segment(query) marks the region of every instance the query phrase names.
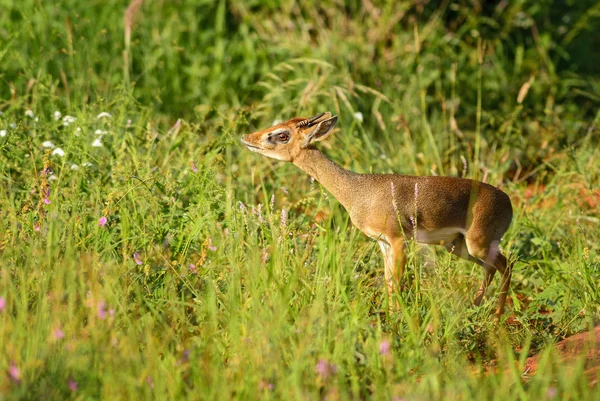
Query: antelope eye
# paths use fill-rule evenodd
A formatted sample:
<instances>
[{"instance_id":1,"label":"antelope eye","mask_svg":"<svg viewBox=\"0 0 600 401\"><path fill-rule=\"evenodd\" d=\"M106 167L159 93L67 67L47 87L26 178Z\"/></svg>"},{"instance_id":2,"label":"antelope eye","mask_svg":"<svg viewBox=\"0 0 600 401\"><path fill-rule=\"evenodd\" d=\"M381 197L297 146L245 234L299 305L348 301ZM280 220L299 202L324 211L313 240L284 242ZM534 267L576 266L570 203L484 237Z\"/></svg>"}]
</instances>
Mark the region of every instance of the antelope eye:
<instances>
[{"instance_id":1,"label":"antelope eye","mask_svg":"<svg viewBox=\"0 0 600 401\"><path fill-rule=\"evenodd\" d=\"M289 138L289 135L285 133L279 133L277 137L280 142L287 142Z\"/></svg>"}]
</instances>

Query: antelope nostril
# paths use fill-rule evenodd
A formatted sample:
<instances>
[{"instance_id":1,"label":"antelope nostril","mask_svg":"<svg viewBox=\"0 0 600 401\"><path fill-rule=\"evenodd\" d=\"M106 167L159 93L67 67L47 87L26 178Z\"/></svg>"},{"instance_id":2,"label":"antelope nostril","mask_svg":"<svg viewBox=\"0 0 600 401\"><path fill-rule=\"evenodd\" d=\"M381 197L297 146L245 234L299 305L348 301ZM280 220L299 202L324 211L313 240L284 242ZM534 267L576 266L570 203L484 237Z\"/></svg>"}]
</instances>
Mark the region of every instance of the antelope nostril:
<instances>
[{"instance_id":1,"label":"antelope nostril","mask_svg":"<svg viewBox=\"0 0 600 401\"><path fill-rule=\"evenodd\" d=\"M245 139L246 135L242 135L240 139L242 142L245 142Z\"/></svg>"}]
</instances>

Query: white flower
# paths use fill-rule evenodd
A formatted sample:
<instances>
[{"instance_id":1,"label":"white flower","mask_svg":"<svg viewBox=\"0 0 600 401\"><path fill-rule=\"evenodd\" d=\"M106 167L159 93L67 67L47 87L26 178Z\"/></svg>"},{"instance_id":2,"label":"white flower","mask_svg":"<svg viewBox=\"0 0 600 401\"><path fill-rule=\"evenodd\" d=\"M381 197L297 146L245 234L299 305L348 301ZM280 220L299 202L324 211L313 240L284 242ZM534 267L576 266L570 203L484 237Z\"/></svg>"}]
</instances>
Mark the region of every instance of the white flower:
<instances>
[{"instance_id":1,"label":"white flower","mask_svg":"<svg viewBox=\"0 0 600 401\"><path fill-rule=\"evenodd\" d=\"M63 151L62 148L55 148L52 153L52 155L57 155L61 157L64 157L65 155L64 149Z\"/></svg>"},{"instance_id":2,"label":"white flower","mask_svg":"<svg viewBox=\"0 0 600 401\"><path fill-rule=\"evenodd\" d=\"M42 143L42 147L47 148L53 148L56 146L50 141L45 141Z\"/></svg>"},{"instance_id":3,"label":"white flower","mask_svg":"<svg viewBox=\"0 0 600 401\"><path fill-rule=\"evenodd\" d=\"M85 162L81 164L83 165L81 166L86 167L91 167L94 165L90 162Z\"/></svg>"},{"instance_id":4,"label":"white flower","mask_svg":"<svg viewBox=\"0 0 600 401\"><path fill-rule=\"evenodd\" d=\"M12 122L9 124L10 128L15 129L17 127L16 123Z\"/></svg>"},{"instance_id":5,"label":"white flower","mask_svg":"<svg viewBox=\"0 0 600 401\"><path fill-rule=\"evenodd\" d=\"M93 147L102 147L103 145L100 138L97 138L92 144Z\"/></svg>"},{"instance_id":6,"label":"white flower","mask_svg":"<svg viewBox=\"0 0 600 401\"><path fill-rule=\"evenodd\" d=\"M32 118L36 117L35 116L32 110L30 109L29 109L25 111L25 116Z\"/></svg>"},{"instance_id":7,"label":"white flower","mask_svg":"<svg viewBox=\"0 0 600 401\"><path fill-rule=\"evenodd\" d=\"M112 118L111 114L110 114L107 112L102 112L97 115L97 119L106 118Z\"/></svg>"},{"instance_id":8,"label":"white flower","mask_svg":"<svg viewBox=\"0 0 600 401\"><path fill-rule=\"evenodd\" d=\"M0 130L0 137L5 137L7 135L7 131L5 130Z\"/></svg>"},{"instance_id":9,"label":"white flower","mask_svg":"<svg viewBox=\"0 0 600 401\"><path fill-rule=\"evenodd\" d=\"M354 118L358 121L362 123L363 121L363 114L361 112L358 112L354 113Z\"/></svg>"},{"instance_id":10,"label":"white flower","mask_svg":"<svg viewBox=\"0 0 600 401\"><path fill-rule=\"evenodd\" d=\"M72 116L68 115L63 118L63 125L65 126L69 126L69 125L77 120L78 119Z\"/></svg>"},{"instance_id":11,"label":"white flower","mask_svg":"<svg viewBox=\"0 0 600 401\"><path fill-rule=\"evenodd\" d=\"M55 111L54 114L54 118L55 120L59 120L62 116L61 112L59 111Z\"/></svg>"},{"instance_id":12,"label":"white flower","mask_svg":"<svg viewBox=\"0 0 600 401\"><path fill-rule=\"evenodd\" d=\"M104 130L97 129L94 133L96 134L94 135L104 135L108 134L108 132Z\"/></svg>"},{"instance_id":13,"label":"white flower","mask_svg":"<svg viewBox=\"0 0 600 401\"><path fill-rule=\"evenodd\" d=\"M48 180L53 181L57 180L59 178L55 175L50 175L48 178Z\"/></svg>"},{"instance_id":14,"label":"white flower","mask_svg":"<svg viewBox=\"0 0 600 401\"><path fill-rule=\"evenodd\" d=\"M70 169L73 170L78 170L79 168L79 166L78 165L73 163L72 165L71 163Z\"/></svg>"}]
</instances>

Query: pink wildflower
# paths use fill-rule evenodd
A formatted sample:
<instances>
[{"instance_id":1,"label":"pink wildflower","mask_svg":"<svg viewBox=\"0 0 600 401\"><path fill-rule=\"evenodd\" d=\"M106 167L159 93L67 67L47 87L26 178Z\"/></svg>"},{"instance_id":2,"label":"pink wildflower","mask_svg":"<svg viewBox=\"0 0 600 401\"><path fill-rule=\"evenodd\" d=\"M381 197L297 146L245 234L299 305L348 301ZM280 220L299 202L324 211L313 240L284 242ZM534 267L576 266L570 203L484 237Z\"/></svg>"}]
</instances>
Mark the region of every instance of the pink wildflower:
<instances>
[{"instance_id":1,"label":"pink wildflower","mask_svg":"<svg viewBox=\"0 0 600 401\"><path fill-rule=\"evenodd\" d=\"M98 318L102 320L106 319L106 305L104 301L100 301L97 305L97 314Z\"/></svg>"},{"instance_id":2,"label":"pink wildflower","mask_svg":"<svg viewBox=\"0 0 600 401\"><path fill-rule=\"evenodd\" d=\"M20 372L18 368L15 364L14 362L11 362L9 369L9 376L16 384L20 383L21 376Z\"/></svg>"},{"instance_id":3,"label":"pink wildflower","mask_svg":"<svg viewBox=\"0 0 600 401\"><path fill-rule=\"evenodd\" d=\"M274 384L265 380L260 380L259 384L258 385L260 390L273 390L274 388Z\"/></svg>"},{"instance_id":4,"label":"pink wildflower","mask_svg":"<svg viewBox=\"0 0 600 401\"><path fill-rule=\"evenodd\" d=\"M103 227L107 224L107 218L104 216L102 216L98 221L98 226Z\"/></svg>"},{"instance_id":5,"label":"pink wildflower","mask_svg":"<svg viewBox=\"0 0 600 401\"><path fill-rule=\"evenodd\" d=\"M195 265L194 264L190 264L189 266L189 270L191 274L197 274L197 269Z\"/></svg>"},{"instance_id":6,"label":"pink wildflower","mask_svg":"<svg viewBox=\"0 0 600 401\"><path fill-rule=\"evenodd\" d=\"M197 167L193 161L190 162L191 166L193 172L196 173L198 172L198 168Z\"/></svg>"},{"instance_id":7,"label":"pink wildflower","mask_svg":"<svg viewBox=\"0 0 600 401\"><path fill-rule=\"evenodd\" d=\"M76 381L71 377L69 377L68 381L68 385L69 389L73 392L77 391L78 387L78 385Z\"/></svg>"},{"instance_id":8,"label":"pink wildflower","mask_svg":"<svg viewBox=\"0 0 600 401\"><path fill-rule=\"evenodd\" d=\"M6 300L5 298L0 296L0 312L1 312L5 309L6 305Z\"/></svg>"},{"instance_id":9,"label":"pink wildflower","mask_svg":"<svg viewBox=\"0 0 600 401\"><path fill-rule=\"evenodd\" d=\"M55 340L59 340L64 338L65 336L64 332L59 328L56 328L53 332L53 336Z\"/></svg>"},{"instance_id":10,"label":"pink wildflower","mask_svg":"<svg viewBox=\"0 0 600 401\"><path fill-rule=\"evenodd\" d=\"M332 375L337 371L337 367L335 365L331 364L326 360L324 359L320 359L316 365L315 370L319 375L324 380L328 378Z\"/></svg>"},{"instance_id":11,"label":"pink wildflower","mask_svg":"<svg viewBox=\"0 0 600 401\"><path fill-rule=\"evenodd\" d=\"M51 202L48 198L44 198L44 203L48 205L49 204L51 204Z\"/></svg>"},{"instance_id":12,"label":"pink wildflower","mask_svg":"<svg viewBox=\"0 0 600 401\"><path fill-rule=\"evenodd\" d=\"M385 339L381 341L380 346L380 354L384 356L386 356L390 354L391 344L389 340Z\"/></svg>"},{"instance_id":13,"label":"pink wildflower","mask_svg":"<svg viewBox=\"0 0 600 401\"><path fill-rule=\"evenodd\" d=\"M133 255L135 261L137 265L142 265L143 263L143 262L140 257L140 254L137 252L136 251Z\"/></svg>"}]
</instances>

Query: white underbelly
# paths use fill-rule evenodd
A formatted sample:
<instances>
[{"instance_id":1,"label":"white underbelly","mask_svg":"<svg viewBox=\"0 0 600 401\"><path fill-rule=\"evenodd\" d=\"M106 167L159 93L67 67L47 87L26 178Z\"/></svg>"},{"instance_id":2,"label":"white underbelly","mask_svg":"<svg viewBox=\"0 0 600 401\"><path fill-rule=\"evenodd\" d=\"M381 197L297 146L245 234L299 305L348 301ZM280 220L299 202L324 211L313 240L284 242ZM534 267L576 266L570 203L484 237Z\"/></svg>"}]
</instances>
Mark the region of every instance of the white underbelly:
<instances>
[{"instance_id":1,"label":"white underbelly","mask_svg":"<svg viewBox=\"0 0 600 401\"><path fill-rule=\"evenodd\" d=\"M445 228L436 229L432 230L428 230L421 228L418 229L416 235L416 241L420 243L433 244L444 244L452 242L459 235L464 235L466 231L464 228L458 227L447 227Z\"/></svg>"},{"instance_id":2,"label":"white underbelly","mask_svg":"<svg viewBox=\"0 0 600 401\"><path fill-rule=\"evenodd\" d=\"M451 243L457 236L466 234L465 228L459 227L447 227L444 228L429 230L422 228L418 228L416 235L416 241L420 243L431 244L442 244L440 245ZM364 227L363 232L368 236L378 241L383 241L389 244L389 240L381 231L372 229L369 227ZM408 236L412 238L412 233Z\"/></svg>"}]
</instances>

